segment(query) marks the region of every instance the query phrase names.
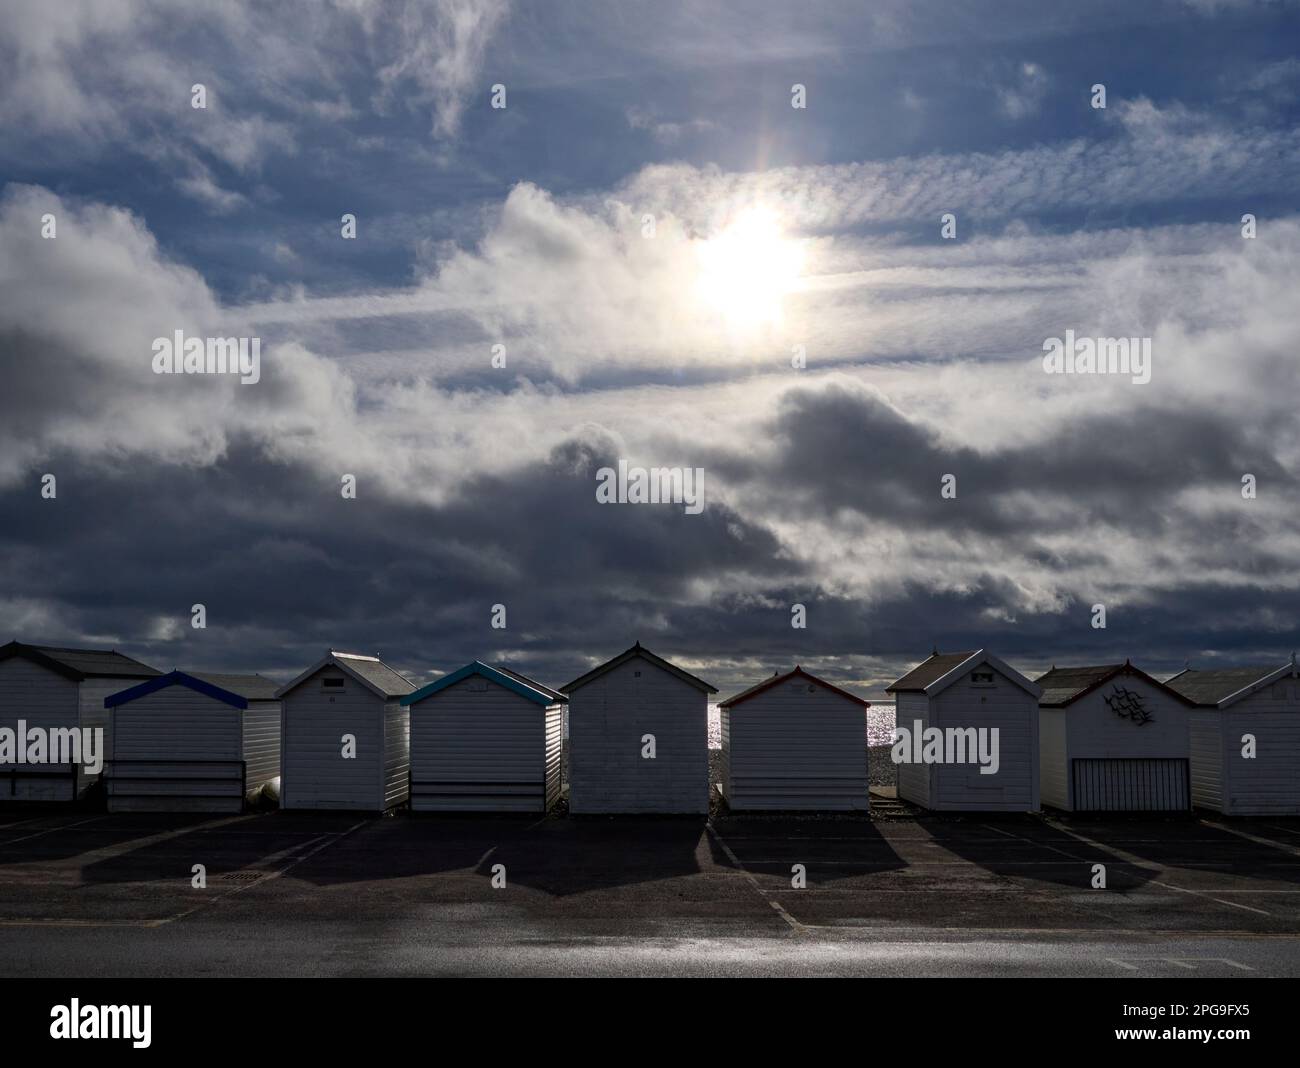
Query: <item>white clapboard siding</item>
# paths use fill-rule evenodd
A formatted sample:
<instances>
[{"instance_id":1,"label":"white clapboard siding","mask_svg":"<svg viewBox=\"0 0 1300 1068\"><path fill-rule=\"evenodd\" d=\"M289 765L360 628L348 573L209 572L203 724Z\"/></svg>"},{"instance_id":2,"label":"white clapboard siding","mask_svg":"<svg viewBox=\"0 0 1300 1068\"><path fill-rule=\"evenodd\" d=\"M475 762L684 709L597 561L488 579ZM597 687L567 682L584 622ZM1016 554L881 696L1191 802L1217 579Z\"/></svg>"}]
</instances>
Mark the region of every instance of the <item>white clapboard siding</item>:
<instances>
[{"instance_id":1,"label":"white clapboard siding","mask_svg":"<svg viewBox=\"0 0 1300 1068\"><path fill-rule=\"evenodd\" d=\"M24 721L27 729L79 729L82 725L79 683L30 660L17 657L0 661L0 726L16 731L20 720ZM78 788L87 776L79 773L75 781L73 765L23 765L0 763L0 801L72 801L78 796Z\"/></svg>"},{"instance_id":2,"label":"white clapboard siding","mask_svg":"<svg viewBox=\"0 0 1300 1068\"><path fill-rule=\"evenodd\" d=\"M562 757L565 719L567 705L552 705L545 710L545 748L544 757L546 769L546 797L545 804L548 811L559 801L562 793Z\"/></svg>"},{"instance_id":3,"label":"white clapboard siding","mask_svg":"<svg viewBox=\"0 0 1300 1068\"><path fill-rule=\"evenodd\" d=\"M384 760L383 807L387 809L405 803L409 796L410 760L410 722L408 709L393 699L384 704Z\"/></svg>"},{"instance_id":4,"label":"white clapboard siding","mask_svg":"<svg viewBox=\"0 0 1300 1068\"><path fill-rule=\"evenodd\" d=\"M106 779L109 812L167 811L241 812L247 793L279 775L279 704L272 701L250 701L246 710L178 683L117 704L111 710L114 741Z\"/></svg>"},{"instance_id":5,"label":"white clapboard siding","mask_svg":"<svg viewBox=\"0 0 1300 1068\"><path fill-rule=\"evenodd\" d=\"M1189 736L1192 796L1193 804L1198 807L1223 811L1223 782L1225 755L1222 715L1217 709L1199 709L1189 713Z\"/></svg>"},{"instance_id":6,"label":"white clapboard siding","mask_svg":"<svg viewBox=\"0 0 1300 1068\"><path fill-rule=\"evenodd\" d=\"M281 777L281 707L279 701L257 701L249 700L247 709L242 713L246 795L266 784L277 784Z\"/></svg>"},{"instance_id":7,"label":"white clapboard siding","mask_svg":"<svg viewBox=\"0 0 1300 1068\"><path fill-rule=\"evenodd\" d=\"M110 812L180 810L240 812L244 799L240 709L184 686L173 685L113 707L114 744L107 782L108 804Z\"/></svg>"},{"instance_id":8,"label":"white clapboard siding","mask_svg":"<svg viewBox=\"0 0 1300 1068\"><path fill-rule=\"evenodd\" d=\"M724 795L733 810L867 810L869 803L865 705L796 674L721 710L726 717L726 747L723 754Z\"/></svg>"},{"instance_id":9,"label":"white clapboard siding","mask_svg":"<svg viewBox=\"0 0 1300 1068\"><path fill-rule=\"evenodd\" d=\"M326 666L281 695L283 704L282 759L282 807L286 809L329 809L380 812L406 800L409 771L409 714L396 697L387 699L338 669ZM345 676L342 688L323 690L321 680L322 676ZM355 737L355 757L343 758L344 734Z\"/></svg>"},{"instance_id":10,"label":"white clapboard siding","mask_svg":"<svg viewBox=\"0 0 1300 1068\"><path fill-rule=\"evenodd\" d=\"M560 723L559 706L549 709L482 676L473 674L411 705L411 779L413 811L464 811L545 812L558 793Z\"/></svg>"},{"instance_id":11,"label":"white clapboard siding","mask_svg":"<svg viewBox=\"0 0 1300 1068\"><path fill-rule=\"evenodd\" d=\"M909 732L897 767L898 797L935 811L1030 812L1040 807L1040 759L1039 687L986 649L965 652L935 653L886 689L896 697L896 728ZM941 757L926 761L927 732L936 732Z\"/></svg>"},{"instance_id":12,"label":"white clapboard siding","mask_svg":"<svg viewBox=\"0 0 1300 1068\"><path fill-rule=\"evenodd\" d=\"M642 657L634 657L597 676L569 694L570 750L570 811L574 813L707 813L709 799L707 717L707 693ZM642 758L643 736L654 735L657 755L653 760Z\"/></svg>"},{"instance_id":13,"label":"white clapboard siding","mask_svg":"<svg viewBox=\"0 0 1300 1068\"><path fill-rule=\"evenodd\" d=\"M1039 750L1040 798L1043 805L1067 811L1070 805L1070 777L1068 773L1069 764L1067 754L1067 727L1068 709L1046 707L1039 710Z\"/></svg>"},{"instance_id":14,"label":"white clapboard siding","mask_svg":"<svg viewBox=\"0 0 1300 1068\"><path fill-rule=\"evenodd\" d=\"M102 731L102 756L105 762L112 751L112 721L110 713L104 704L105 698L137 680L124 680L120 678L92 678L80 681L78 699L82 727ZM97 773L89 772L84 761L78 770L78 791L80 795L92 784L99 780L103 772Z\"/></svg>"},{"instance_id":15,"label":"white clapboard siding","mask_svg":"<svg viewBox=\"0 0 1300 1068\"><path fill-rule=\"evenodd\" d=\"M1065 707L1067 730L1067 764L1063 770L1069 778L1069 810L1075 810L1074 761L1177 761L1185 776L1190 757L1190 709L1164 690L1152 685L1139 675L1120 675ZM1112 780L1093 790L1093 796L1130 793L1142 764L1091 763L1086 766L1089 774ZM1106 696L1113 692L1114 684L1139 694L1152 719L1140 724L1117 715L1106 702ZM1118 809L1159 807L1160 797L1144 796L1137 801L1113 804ZM1165 794L1167 807L1174 810L1173 797L1190 799L1183 790ZM1161 765L1164 778L1168 769Z\"/></svg>"},{"instance_id":16,"label":"white clapboard siding","mask_svg":"<svg viewBox=\"0 0 1300 1068\"><path fill-rule=\"evenodd\" d=\"M1295 679L1287 679L1241 699L1216 713L1221 719L1223 770L1226 793L1220 810L1231 815L1300 815L1300 702L1297 698ZM1243 736L1248 734L1255 738L1255 757L1243 757Z\"/></svg>"},{"instance_id":17,"label":"white clapboard siding","mask_svg":"<svg viewBox=\"0 0 1300 1068\"><path fill-rule=\"evenodd\" d=\"M720 753L719 780L723 798L731 798L732 786L730 771L730 708L719 707L720 727Z\"/></svg>"},{"instance_id":18,"label":"white clapboard siding","mask_svg":"<svg viewBox=\"0 0 1300 1068\"><path fill-rule=\"evenodd\" d=\"M931 775L932 809L944 811L1035 811L1040 807L1038 766L1039 746L1038 700L997 670L983 664L983 670L993 672L993 684L973 682L970 671L931 700L932 724L944 730L959 729L997 730L998 771L986 775L978 764L933 765Z\"/></svg>"},{"instance_id":19,"label":"white clapboard siding","mask_svg":"<svg viewBox=\"0 0 1300 1068\"><path fill-rule=\"evenodd\" d=\"M905 762L896 764L898 797L923 807L931 807L931 765ZM930 727L929 699L923 693L901 692L896 695L896 709L895 713L896 727L905 728L910 732L915 732L917 721L923 729Z\"/></svg>"}]
</instances>

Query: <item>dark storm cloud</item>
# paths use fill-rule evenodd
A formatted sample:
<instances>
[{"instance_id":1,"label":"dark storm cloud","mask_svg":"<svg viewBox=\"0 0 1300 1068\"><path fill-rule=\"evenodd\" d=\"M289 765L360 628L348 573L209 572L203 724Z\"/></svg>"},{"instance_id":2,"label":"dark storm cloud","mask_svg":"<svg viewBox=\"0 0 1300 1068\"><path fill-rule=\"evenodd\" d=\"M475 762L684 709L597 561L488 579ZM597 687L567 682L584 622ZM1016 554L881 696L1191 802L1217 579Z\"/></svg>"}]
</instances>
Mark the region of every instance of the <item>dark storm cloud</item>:
<instances>
[{"instance_id":1,"label":"dark storm cloud","mask_svg":"<svg viewBox=\"0 0 1300 1068\"><path fill-rule=\"evenodd\" d=\"M1223 412L1142 407L1116 415L1084 411L1054 427L1051 436L1028 444L985 451L944 443L936 432L893 407L883 395L869 389L832 384L821 388L796 388L783 394L778 413L761 435L772 447L761 455L721 452L711 464L727 479L760 487L776 509L808 510L830 518L843 511L860 512L883 524L976 532L1013 541L1022 551L1045 552L1031 546L1036 535L1108 525L1154 537L1185 520L1173 498L1191 488L1210 487L1239 498L1241 474L1248 471L1282 492L1296 489L1297 477L1272 455L1268 425L1251 425ZM1246 514L1214 520L1209 529L1245 540L1266 533ZM940 496L941 480L948 473L957 477L957 498L948 500ZM1046 514L1038 518L1026 511L1025 494Z\"/></svg>"},{"instance_id":2,"label":"dark storm cloud","mask_svg":"<svg viewBox=\"0 0 1300 1068\"><path fill-rule=\"evenodd\" d=\"M62 458L59 499L42 501L31 481L0 494L0 569L7 597L47 606L52 630L12 635L30 640L80 641L89 635L109 635L156 666L261 670L288 677L330 646L378 653L410 672L425 674L503 655L554 685L638 639L664 653L714 664L707 677L725 691L752 682L756 672L794 663L880 684L934 647L989 646L1026 665L1132 657L1166 668L1204 650L1268 659L1300 640L1294 594L1266 586L1239 589L1195 580L1149 604L1113 613L1107 631L1091 630L1088 591L1076 590L1063 610L1012 610L1017 595L1004 576L974 573L958 591L917 579L870 601L826 588L813 568L792 558L758 514L745 516L712 501L701 516L686 515L680 506L601 505L595 501L595 471L618 460L613 441L590 430L504 475L467 477L450 501L435 507L387 490L361 472L356 500L343 500L337 480L301 466L269 462L260 449L240 443L216 466L198 468L142 462L110 472ZM813 450L800 457L779 449L770 468L732 457L728 477L747 476L774 490L803 485L802 499L825 511L893 500L892 522L920 522L921 496L908 482L957 457L991 478L993 469L968 450L946 451L871 395L799 389L787 397L775 427L792 442L813 426ZM1078 490L1065 474L1052 486L1049 468L1024 460L1036 490L1070 501L1104 493L1104 483ZM1011 536L1000 512L989 506L981 532ZM1160 484L1160 469L1148 463L1131 493ZM188 613L195 602L207 606L208 629L191 630ZM489 615L497 602L507 605L508 629L492 630ZM790 628L790 604L807 605L808 629ZM1033 540L1032 525L1015 540Z\"/></svg>"},{"instance_id":3,"label":"dark storm cloud","mask_svg":"<svg viewBox=\"0 0 1300 1068\"><path fill-rule=\"evenodd\" d=\"M293 672L330 645L376 652L411 670L448 669L503 649L516 651L552 682L582 667L586 656L664 635L675 647L695 650L699 636L674 625L689 618L687 586L696 580L761 574L765 581L799 574L767 530L719 505L690 516L679 506L600 505L595 499L596 468L618 461L608 442L587 438L568 441L540 463L522 465L506 477L475 476L462 484L456 499L439 508L404 500L359 474L357 500L342 499L339 483L301 467L269 463L258 450L238 446L215 467L193 468L141 463L110 474L62 457L58 499L42 500L33 482L14 486L0 495L3 584L9 597L47 604L67 632L20 635L28 640L69 641L80 635L114 635L130 650L159 665ZM197 602L207 607L207 630L190 628L190 607ZM507 630L490 628L492 605L507 605Z\"/></svg>"}]
</instances>

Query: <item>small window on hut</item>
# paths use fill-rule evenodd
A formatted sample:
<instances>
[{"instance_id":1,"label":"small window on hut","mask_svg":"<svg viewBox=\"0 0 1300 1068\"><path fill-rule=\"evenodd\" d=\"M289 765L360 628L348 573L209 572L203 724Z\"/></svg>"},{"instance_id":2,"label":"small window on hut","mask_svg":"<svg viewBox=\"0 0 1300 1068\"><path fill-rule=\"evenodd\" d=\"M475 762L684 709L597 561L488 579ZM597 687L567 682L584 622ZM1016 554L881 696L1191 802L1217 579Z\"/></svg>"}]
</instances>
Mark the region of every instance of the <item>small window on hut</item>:
<instances>
[{"instance_id":1,"label":"small window on hut","mask_svg":"<svg viewBox=\"0 0 1300 1068\"><path fill-rule=\"evenodd\" d=\"M345 679L342 677L323 676L322 679L322 688L326 690L342 690L345 685Z\"/></svg>"},{"instance_id":2,"label":"small window on hut","mask_svg":"<svg viewBox=\"0 0 1300 1068\"><path fill-rule=\"evenodd\" d=\"M488 688L488 684L486 679L481 677L472 677L467 680L466 687L469 692L486 692Z\"/></svg>"},{"instance_id":3,"label":"small window on hut","mask_svg":"<svg viewBox=\"0 0 1300 1068\"><path fill-rule=\"evenodd\" d=\"M972 672L971 679L972 684L978 686L994 686L994 672L990 669L978 669Z\"/></svg>"}]
</instances>

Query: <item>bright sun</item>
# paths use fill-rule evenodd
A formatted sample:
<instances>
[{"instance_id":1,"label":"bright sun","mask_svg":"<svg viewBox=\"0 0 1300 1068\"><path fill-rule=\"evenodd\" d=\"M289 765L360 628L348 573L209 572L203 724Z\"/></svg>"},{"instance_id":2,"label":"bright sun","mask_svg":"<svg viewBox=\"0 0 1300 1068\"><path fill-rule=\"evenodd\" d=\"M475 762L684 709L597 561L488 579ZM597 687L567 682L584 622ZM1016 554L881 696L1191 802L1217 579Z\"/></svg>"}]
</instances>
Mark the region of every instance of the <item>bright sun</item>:
<instances>
[{"instance_id":1,"label":"bright sun","mask_svg":"<svg viewBox=\"0 0 1300 1068\"><path fill-rule=\"evenodd\" d=\"M752 329L781 321L783 298L794 289L803 269L804 250L801 242L785 237L776 212L764 207L753 207L739 214L716 236L698 245L699 266L698 287L700 296L725 317L729 327L736 329Z\"/></svg>"}]
</instances>

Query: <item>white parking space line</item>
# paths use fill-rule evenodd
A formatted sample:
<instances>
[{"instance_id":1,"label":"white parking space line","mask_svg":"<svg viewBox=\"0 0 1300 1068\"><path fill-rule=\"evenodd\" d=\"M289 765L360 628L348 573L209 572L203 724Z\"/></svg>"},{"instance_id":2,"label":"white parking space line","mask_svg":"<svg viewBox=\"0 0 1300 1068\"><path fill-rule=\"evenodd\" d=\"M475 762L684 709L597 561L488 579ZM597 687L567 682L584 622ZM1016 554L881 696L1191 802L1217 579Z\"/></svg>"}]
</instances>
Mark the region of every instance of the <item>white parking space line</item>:
<instances>
[{"instance_id":1,"label":"white parking space line","mask_svg":"<svg viewBox=\"0 0 1300 1068\"><path fill-rule=\"evenodd\" d=\"M1234 908L1266 916L1272 915L1268 911L1217 897L1210 893L1177 886L1152 879L1151 885L1160 886L1164 888L1199 897Z\"/></svg>"},{"instance_id":2,"label":"white parking space line","mask_svg":"<svg viewBox=\"0 0 1300 1068\"><path fill-rule=\"evenodd\" d=\"M365 825L369 820L362 820L343 831L322 833L259 860L260 865L272 864L303 849L308 850L278 870L261 872L257 867L223 874L220 878L250 873L260 874L261 878L238 883L223 892L214 894L192 907L170 916L143 920L93 920L73 918L46 918L0 919L0 927L121 928L153 929L175 922L256 885L261 885L274 880ZM154 835L144 840L133 840L129 845L133 850L143 843L151 844L194 830L214 828L257 817L253 814Z\"/></svg>"},{"instance_id":3,"label":"white parking space line","mask_svg":"<svg viewBox=\"0 0 1300 1068\"><path fill-rule=\"evenodd\" d=\"M131 839L98 849L93 850L81 855L83 865L95 861L111 859L179 837L261 818L257 813L220 819L159 832L142 837Z\"/></svg>"},{"instance_id":4,"label":"white parking space line","mask_svg":"<svg viewBox=\"0 0 1300 1068\"><path fill-rule=\"evenodd\" d=\"M1140 971L1138 965L1150 963L1167 965L1188 971L1197 971L1202 964L1221 964L1242 971L1254 971L1254 968L1228 958L1208 957L1189 957L1143 956L1126 958L1103 958L1108 962L1131 971Z\"/></svg>"},{"instance_id":5,"label":"white parking space line","mask_svg":"<svg viewBox=\"0 0 1300 1068\"><path fill-rule=\"evenodd\" d=\"M304 843L298 843L261 860L261 864L274 863L298 850L314 846L280 869L264 872L262 878L239 884L224 892L213 896L178 914L152 922L150 926L162 926L186 918L206 908L255 886L260 886L278 879L295 867L342 840L370 822L367 818L358 822L343 832L333 832L317 836ZM261 869L243 869L255 872Z\"/></svg>"},{"instance_id":6,"label":"white parking space line","mask_svg":"<svg viewBox=\"0 0 1300 1068\"><path fill-rule=\"evenodd\" d=\"M1047 849L1074 861L1082 863L1089 863L1088 859L1069 852L1050 843L1040 842L1023 835L1015 834L996 827L982 825L986 829L1020 841L1028 843L1037 847Z\"/></svg>"},{"instance_id":7,"label":"white parking space line","mask_svg":"<svg viewBox=\"0 0 1300 1068\"><path fill-rule=\"evenodd\" d=\"M1048 824L1063 833L1126 864L1144 869L1168 866L1095 840L1064 826L1053 820L1047 820ZM1211 893L1178 886L1158 880L1153 879L1147 884L1194 896L1233 908L1266 916L1272 916L1268 911L1215 896ZM1057 849L1045 843L1040 843L1046 847L1085 863L1093 863L1094 859L1075 856L1063 850ZM1004 831L1008 836L1030 842L1034 840Z\"/></svg>"},{"instance_id":8,"label":"white parking space line","mask_svg":"<svg viewBox=\"0 0 1300 1068\"><path fill-rule=\"evenodd\" d=\"M710 837L717 843L734 867L747 878L753 888L788 925L798 933L804 933L809 929L790 915L780 903L764 889L755 877L743 865L727 843L709 823L705 828Z\"/></svg>"},{"instance_id":9,"label":"white parking space line","mask_svg":"<svg viewBox=\"0 0 1300 1068\"><path fill-rule=\"evenodd\" d=\"M0 844L0 850L7 849L19 843L26 842L47 835L71 829L102 820L107 819L107 815L99 815L71 823L44 829Z\"/></svg>"},{"instance_id":10,"label":"white parking space line","mask_svg":"<svg viewBox=\"0 0 1300 1068\"><path fill-rule=\"evenodd\" d=\"M1300 858L1300 848L1256 835L1236 827L1205 820L1205 824L1219 830L1232 834L1245 840L1289 853Z\"/></svg>"},{"instance_id":11,"label":"white parking space line","mask_svg":"<svg viewBox=\"0 0 1300 1068\"><path fill-rule=\"evenodd\" d=\"M34 823L44 819L52 818L48 815L40 815L20 820L5 824L0 824L0 830L5 830Z\"/></svg>"}]
</instances>

